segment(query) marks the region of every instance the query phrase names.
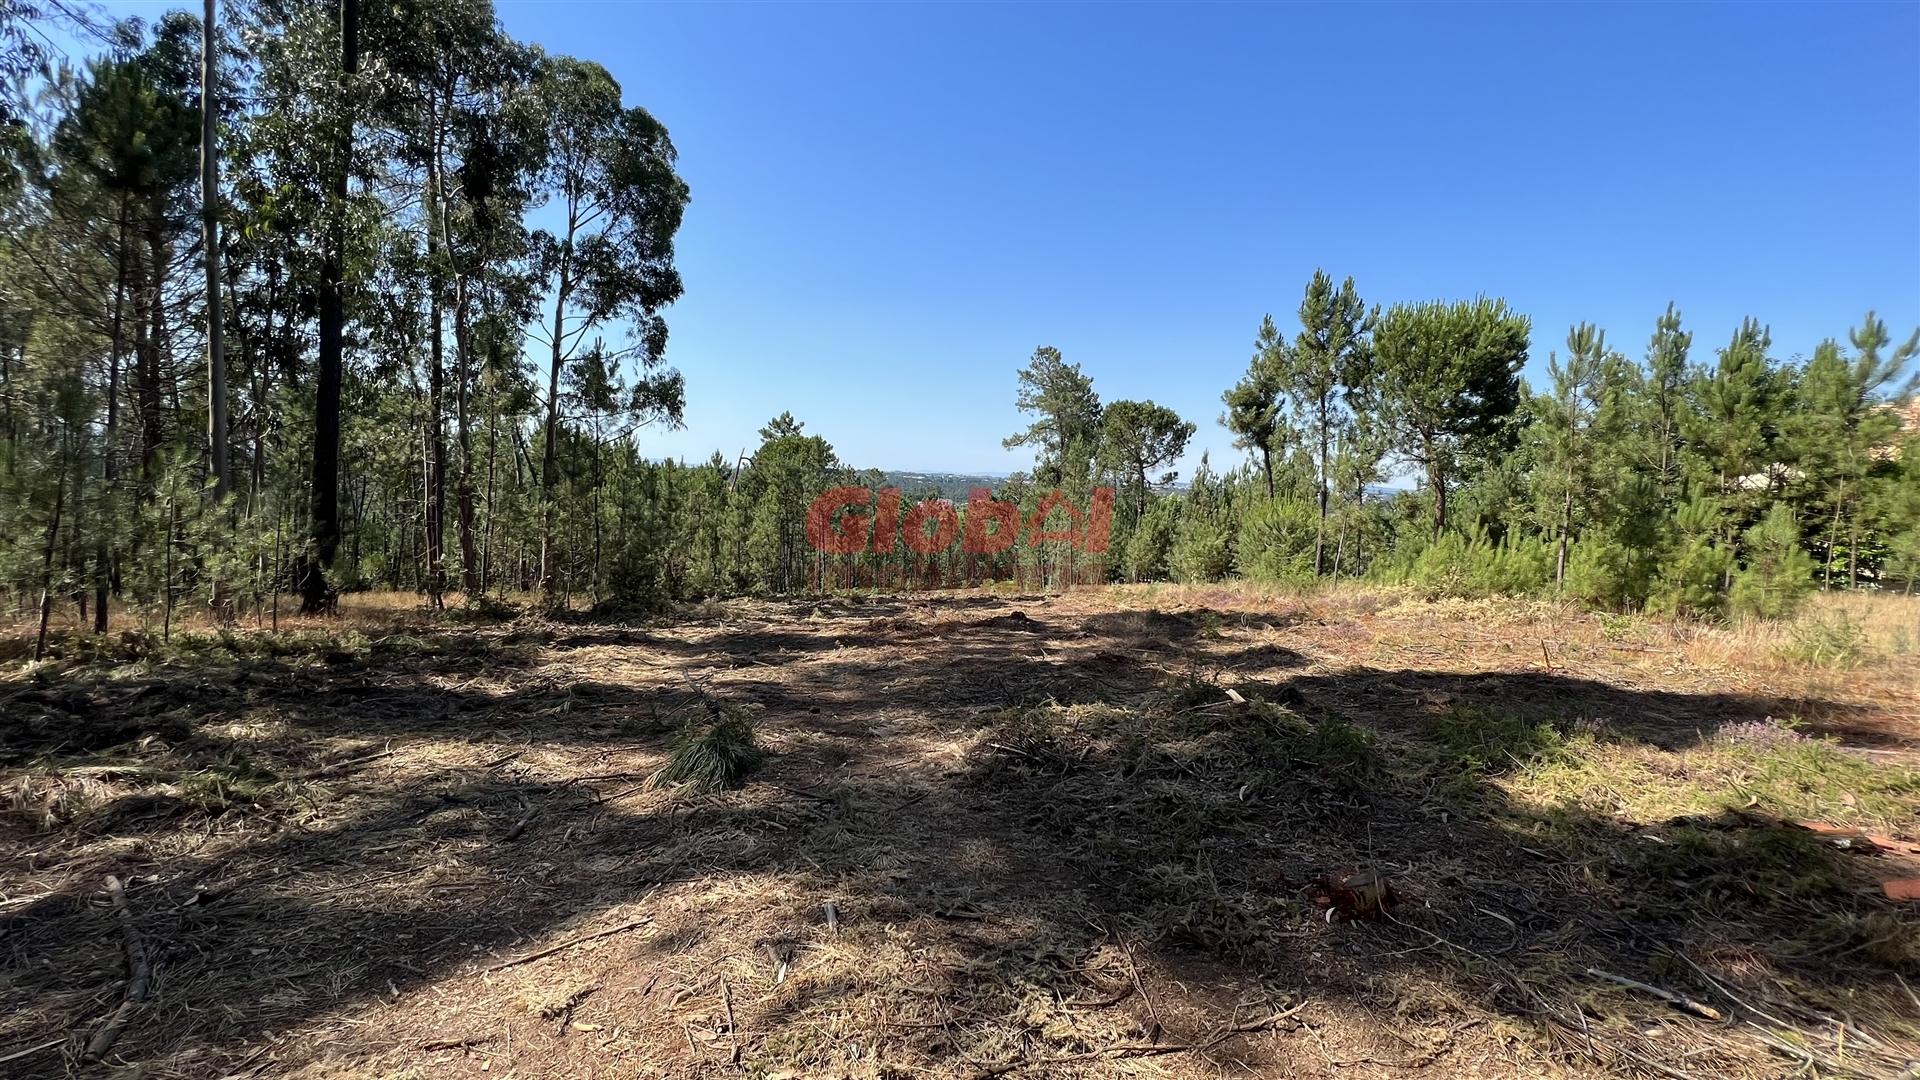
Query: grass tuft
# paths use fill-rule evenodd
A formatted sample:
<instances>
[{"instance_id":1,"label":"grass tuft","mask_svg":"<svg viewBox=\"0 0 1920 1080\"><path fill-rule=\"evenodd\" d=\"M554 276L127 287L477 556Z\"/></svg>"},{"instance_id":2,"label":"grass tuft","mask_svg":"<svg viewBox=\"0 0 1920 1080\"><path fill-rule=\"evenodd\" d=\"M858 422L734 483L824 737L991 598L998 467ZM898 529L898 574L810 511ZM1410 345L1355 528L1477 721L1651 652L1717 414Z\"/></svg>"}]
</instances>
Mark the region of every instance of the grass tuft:
<instances>
[{"instance_id":1,"label":"grass tuft","mask_svg":"<svg viewBox=\"0 0 1920 1080\"><path fill-rule=\"evenodd\" d=\"M653 777L655 785L685 783L701 791L731 790L741 787L762 762L763 756L757 744L754 723L745 716L727 715L709 724L691 723L675 738L669 761Z\"/></svg>"},{"instance_id":2,"label":"grass tuft","mask_svg":"<svg viewBox=\"0 0 1920 1080\"><path fill-rule=\"evenodd\" d=\"M1566 740L1552 724L1492 712L1469 706L1455 706L1436 718L1429 729L1446 762L1461 772L1471 774L1505 773L1517 769L1557 760L1565 755Z\"/></svg>"},{"instance_id":3,"label":"grass tuft","mask_svg":"<svg viewBox=\"0 0 1920 1080\"><path fill-rule=\"evenodd\" d=\"M1866 661L1871 651L1864 628L1844 611L1836 611L1831 618L1821 613L1788 626L1789 643L1780 651L1789 658L1816 667L1854 668Z\"/></svg>"}]
</instances>

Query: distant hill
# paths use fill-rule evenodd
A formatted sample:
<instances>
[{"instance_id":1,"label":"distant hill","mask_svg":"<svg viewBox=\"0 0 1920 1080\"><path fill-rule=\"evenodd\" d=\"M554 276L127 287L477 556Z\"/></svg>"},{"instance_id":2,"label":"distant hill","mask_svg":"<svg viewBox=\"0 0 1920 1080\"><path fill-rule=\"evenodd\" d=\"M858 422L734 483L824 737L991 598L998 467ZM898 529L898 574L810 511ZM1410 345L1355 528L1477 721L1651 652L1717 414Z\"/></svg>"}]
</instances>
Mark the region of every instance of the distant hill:
<instances>
[{"instance_id":1,"label":"distant hill","mask_svg":"<svg viewBox=\"0 0 1920 1080\"><path fill-rule=\"evenodd\" d=\"M997 489L1008 477L1004 474L969 474L896 470L882 470L885 485L899 488L904 494L911 496L934 490L942 497L957 501L965 501L973 488L983 487L991 491Z\"/></svg>"}]
</instances>

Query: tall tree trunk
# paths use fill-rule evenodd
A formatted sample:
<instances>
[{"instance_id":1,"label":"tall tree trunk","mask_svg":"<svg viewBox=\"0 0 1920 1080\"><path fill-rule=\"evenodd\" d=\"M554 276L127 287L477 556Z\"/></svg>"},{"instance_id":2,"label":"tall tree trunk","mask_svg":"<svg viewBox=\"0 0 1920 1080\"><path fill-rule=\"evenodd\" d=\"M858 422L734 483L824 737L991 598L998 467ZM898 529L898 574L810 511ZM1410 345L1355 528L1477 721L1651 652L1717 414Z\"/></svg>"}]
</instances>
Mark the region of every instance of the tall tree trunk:
<instances>
[{"instance_id":1,"label":"tall tree trunk","mask_svg":"<svg viewBox=\"0 0 1920 1080\"><path fill-rule=\"evenodd\" d=\"M456 276L454 320L455 350L455 408L456 442L459 457L455 494L462 563L462 589L471 598L483 592L479 547L469 389L473 378L467 306L467 291L462 281Z\"/></svg>"},{"instance_id":2,"label":"tall tree trunk","mask_svg":"<svg viewBox=\"0 0 1920 1080\"><path fill-rule=\"evenodd\" d=\"M1433 537L1437 540L1444 530L1447 522L1447 488L1444 468L1435 460L1428 465L1427 469L1429 481L1434 493L1433 526Z\"/></svg>"},{"instance_id":3,"label":"tall tree trunk","mask_svg":"<svg viewBox=\"0 0 1920 1080\"><path fill-rule=\"evenodd\" d=\"M1324 560L1325 535L1329 509L1329 489L1328 485L1329 465L1328 413L1330 405L1324 396L1320 399L1319 430L1319 467L1317 481L1318 521L1317 519L1314 548L1314 564L1316 577L1324 572L1325 566Z\"/></svg>"},{"instance_id":4,"label":"tall tree trunk","mask_svg":"<svg viewBox=\"0 0 1920 1080\"><path fill-rule=\"evenodd\" d=\"M1556 589L1564 588L1566 573L1573 497L1571 476L1569 476L1567 488L1564 495L1562 516L1560 524L1556 561Z\"/></svg>"},{"instance_id":5,"label":"tall tree trunk","mask_svg":"<svg viewBox=\"0 0 1920 1080\"><path fill-rule=\"evenodd\" d=\"M556 441L557 437L559 378L564 358L562 342L564 331L565 280L563 275L562 290L556 294L542 454L541 485L543 509L542 545L540 555L540 583L542 591L551 599L557 587L556 563L558 474Z\"/></svg>"},{"instance_id":6,"label":"tall tree trunk","mask_svg":"<svg viewBox=\"0 0 1920 1080\"><path fill-rule=\"evenodd\" d=\"M302 612L316 614L328 609L330 592L325 576L335 557L341 533L339 518L339 459L341 428L340 406L343 376L345 215L353 140L353 120L351 106L343 106L330 191L331 209L321 283L318 326L319 347L312 463L310 524L313 549L302 577ZM358 73L358 0L340 0L340 21L343 93L350 96L352 77Z\"/></svg>"},{"instance_id":7,"label":"tall tree trunk","mask_svg":"<svg viewBox=\"0 0 1920 1080\"><path fill-rule=\"evenodd\" d=\"M62 437L62 466L56 475L56 498L50 518L43 550L43 578L35 652L35 662L44 660L52 603L51 589L53 557L56 549L65 501L66 473L65 461L71 438L70 430Z\"/></svg>"},{"instance_id":8,"label":"tall tree trunk","mask_svg":"<svg viewBox=\"0 0 1920 1080\"><path fill-rule=\"evenodd\" d=\"M221 298L221 250L218 218L217 113L215 90L217 70L216 49L217 29L216 0L204 0L201 94L202 117L201 152L202 220L206 291L208 370L209 374L209 434L215 501L225 499L229 488L228 426L223 314Z\"/></svg>"},{"instance_id":9,"label":"tall tree trunk","mask_svg":"<svg viewBox=\"0 0 1920 1080\"><path fill-rule=\"evenodd\" d=\"M163 292L166 263L166 245L157 220L149 220L146 238L150 262L144 338L136 356L137 397L141 420L142 444L142 476L150 494L158 482L164 438L161 356L165 314Z\"/></svg>"},{"instance_id":10,"label":"tall tree trunk","mask_svg":"<svg viewBox=\"0 0 1920 1080\"><path fill-rule=\"evenodd\" d=\"M443 425L444 393L444 359L441 329L442 314L438 283L430 291L430 360L427 420L424 443L425 462L424 511L425 537L425 586L435 608L441 607L445 584L445 572L443 562L444 538L445 446Z\"/></svg>"},{"instance_id":11,"label":"tall tree trunk","mask_svg":"<svg viewBox=\"0 0 1920 1080\"><path fill-rule=\"evenodd\" d=\"M118 487L118 466L115 447L118 422L119 380L124 348L124 315L127 279L128 199L123 194L120 205L115 263L115 291L111 325L108 382L102 456L105 494L110 506ZM111 582L112 552L109 539L114 530L102 526L96 545L94 633L104 634L108 630L109 593Z\"/></svg>"},{"instance_id":12,"label":"tall tree trunk","mask_svg":"<svg viewBox=\"0 0 1920 1080\"><path fill-rule=\"evenodd\" d=\"M490 586L495 539L494 532L495 508L495 476L497 456L497 435L494 418L490 413L487 418L488 448L485 504L486 508L486 519L484 525L484 544L480 562L480 572L478 580L479 594L484 594Z\"/></svg>"}]
</instances>

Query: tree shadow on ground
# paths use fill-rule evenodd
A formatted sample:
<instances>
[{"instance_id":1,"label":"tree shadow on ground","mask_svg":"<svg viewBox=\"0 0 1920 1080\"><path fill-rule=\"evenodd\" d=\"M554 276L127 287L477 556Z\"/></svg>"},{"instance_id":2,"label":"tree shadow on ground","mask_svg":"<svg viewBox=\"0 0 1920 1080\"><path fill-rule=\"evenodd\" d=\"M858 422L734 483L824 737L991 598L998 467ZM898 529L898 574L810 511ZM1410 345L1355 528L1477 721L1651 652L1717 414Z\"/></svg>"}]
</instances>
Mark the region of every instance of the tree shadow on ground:
<instances>
[{"instance_id":1,"label":"tree shadow on ground","mask_svg":"<svg viewBox=\"0 0 1920 1080\"><path fill-rule=\"evenodd\" d=\"M1195 643L1211 632L1206 615L1076 620L976 604L949 625L929 625L919 606L847 607L829 628L708 625L686 640L665 628L613 627L491 651L456 645L330 664L290 656L172 671L150 683L69 678L26 703L66 726L7 718L9 763L49 772L107 761L180 779L245 760L266 780L191 798L124 795L40 834L12 822L0 836L12 900L0 913L7 964L0 1052L73 1030L66 1044L12 1063L20 1075L66 1075L92 1025L115 1001L123 942L98 889L106 872L129 878L136 923L156 957L154 992L114 1054L192 1076L310 1060L315 1051L294 1033L382 1002L495 994L446 1039L524 1024L561 1047L548 1014L503 1016L496 998L569 978L565 956L485 971L548 942L654 914L650 936L609 939L619 970L687 963L765 984L727 1026L744 1057L812 1071L857 1067L855 1051L942 1075L1100 1072L1163 1043L1220 1068L1321 1069L1327 1035L1294 1019L1235 1033L1244 1001L1312 1001L1432 1036L1419 1054L1352 1032L1348 1044L1448 1073L1495 1052L1463 1031L1491 1017L1521 1025L1529 1040L1517 1073L1549 1060L1693 1069L1749 1065L1758 1051L1715 1028L1677 1037L1661 1003L1598 993L1587 967L1654 981L1730 1009L1730 993L1774 1004L1791 985L1801 1008L1871 1019L1914 969L1913 921L1875 893L1864 861L1797 829L1739 814L1636 825L1579 806L1516 803L1500 781L1530 763L1532 720L1675 750L1781 709L1762 697L1633 691L1574 676L1355 670L1246 683L1238 703L1204 677L1205 663L1141 661L1139 639ZM709 795L641 790L687 713L707 700L752 707L776 757L744 790ZM683 1074L721 1065L724 1053L675 1034L685 1008L634 984L599 990ZM1398 903L1346 920L1328 890L1359 870L1385 876ZM803 1038L819 1015L865 1015L856 1038ZM1530 724L1491 723L1460 753L1460 706ZM567 667L584 649L610 649L636 668ZM1265 670L1299 667L1301 654L1267 642L1261 647ZM359 1055L420 1053L410 1039L356 1043ZM819 927L824 903L836 904L842 932ZM773 977L783 948L800 975Z\"/></svg>"}]
</instances>

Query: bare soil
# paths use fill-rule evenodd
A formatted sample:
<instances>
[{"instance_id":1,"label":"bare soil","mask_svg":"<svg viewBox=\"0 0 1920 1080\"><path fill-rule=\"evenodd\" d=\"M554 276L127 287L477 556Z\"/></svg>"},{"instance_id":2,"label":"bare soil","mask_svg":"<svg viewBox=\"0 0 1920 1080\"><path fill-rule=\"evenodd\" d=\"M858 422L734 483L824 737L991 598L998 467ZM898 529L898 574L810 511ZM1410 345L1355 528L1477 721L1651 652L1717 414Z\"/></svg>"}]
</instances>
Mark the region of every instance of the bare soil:
<instances>
[{"instance_id":1,"label":"bare soil","mask_svg":"<svg viewBox=\"0 0 1920 1080\"><path fill-rule=\"evenodd\" d=\"M388 611L269 633L64 645L65 659L0 668L0 1075L757 1077L1462 1076L1897 1076L1920 1059L1920 906L1887 898L1882 882L1920 874L1914 863L1920 697L1906 656L1836 670L1714 649L1702 630L1536 604L1431 604L1370 590L1281 597L1245 590L1106 589L1051 596L968 594L705 605L664 620L464 620ZM753 718L767 762L739 790L707 792L649 783L682 728L711 706ZM102 1063L85 1054L144 966L149 978ZM1831 837L1792 822L1814 818L1861 831ZM124 918L105 881L124 883Z\"/></svg>"}]
</instances>

